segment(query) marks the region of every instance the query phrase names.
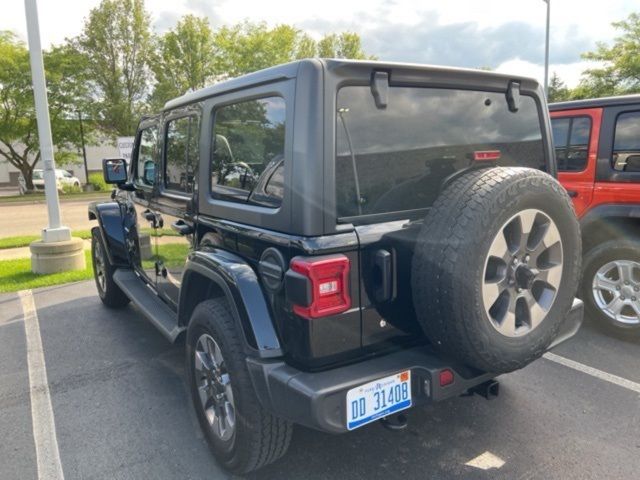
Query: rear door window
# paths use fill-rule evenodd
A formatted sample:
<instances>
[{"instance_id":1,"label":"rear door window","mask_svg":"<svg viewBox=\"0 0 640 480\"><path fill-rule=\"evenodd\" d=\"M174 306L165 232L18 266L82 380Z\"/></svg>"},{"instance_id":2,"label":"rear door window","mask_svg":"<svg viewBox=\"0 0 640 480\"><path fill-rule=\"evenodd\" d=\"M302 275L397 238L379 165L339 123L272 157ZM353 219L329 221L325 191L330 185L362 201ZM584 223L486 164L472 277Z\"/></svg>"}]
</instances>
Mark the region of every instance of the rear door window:
<instances>
[{"instance_id":1,"label":"rear door window","mask_svg":"<svg viewBox=\"0 0 640 480\"><path fill-rule=\"evenodd\" d=\"M587 116L576 116L572 117L554 118L551 120L553 137L554 141L556 158L559 171L571 172L582 171L586 168L588 160L588 153L591 130L591 118Z\"/></svg>"},{"instance_id":2,"label":"rear door window","mask_svg":"<svg viewBox=\"0 0 640 480\"><path fill-rule=\"evenodd\" d=\"M284 158L286 108L284 99L280 97L269 97L232 104L220 107L215 111L211 168L211 192L214 197L278 208L282 201L281 175Z\"/></svg>"},{"instance_id":3,"label":"rear door window","mask_svg":"<svg viewBox=\"0 0 640 480\"><path fill-rule=\"evenodd\" d=\"M390 87L388 97L388 106L384 109L377 109L369 86L350 86L339 89L337 100L335 177L336 181L336 202L338 218L420 209L431 206L444 180L452 174L473 164L477 152L500 156L496 164L524 166L540 169L546 169L538 106L532 97L522 95L519 111L509 111L504 93L428 88Z\"/></svg>"},{"instance_id":4,"label":"rear door window","mask_svg":"<svg viewBox=\"0 0 640 480\"><path fill-rule=\"evenodd\" d=\"M640 111L626 112L619 115L616 121L614 143L612 155L612 165L615 170L626 172L640 172Z\"/></svg>"}]
</instances>

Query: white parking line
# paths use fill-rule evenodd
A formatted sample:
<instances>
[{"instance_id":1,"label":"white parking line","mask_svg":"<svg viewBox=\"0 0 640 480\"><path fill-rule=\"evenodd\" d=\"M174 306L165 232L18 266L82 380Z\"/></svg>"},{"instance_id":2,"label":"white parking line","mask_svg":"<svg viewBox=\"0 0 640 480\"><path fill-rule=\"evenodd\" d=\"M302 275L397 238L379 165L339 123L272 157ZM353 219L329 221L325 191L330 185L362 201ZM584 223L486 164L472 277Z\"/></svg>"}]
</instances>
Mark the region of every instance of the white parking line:
<instances>
[{"instance_id":1,"label":"white parking line","mask_svg":"<svg viewBox=\"0 0 640 480\"><path fill-rule=\"evenodd\" d=\"M38 479L63 480L64 476L61 465L57 440L53 413L39 324L36 308L31 290L23 290L18 293L22 305L27 347L27 358L30 389L32 424L37 463Z\"/></svg>"},{"instance_id":2,"label":"white parking line","mask_svg":"<svg viewBox=\"0 0 640 480\"><path fill-rule=\"evenodd\" d=\"M626 379L597 369L547 351L543 356L546 359L589 375L593 377L616 385L638 393L640 393L640 384Z\"/></svg>"}]
</instances>

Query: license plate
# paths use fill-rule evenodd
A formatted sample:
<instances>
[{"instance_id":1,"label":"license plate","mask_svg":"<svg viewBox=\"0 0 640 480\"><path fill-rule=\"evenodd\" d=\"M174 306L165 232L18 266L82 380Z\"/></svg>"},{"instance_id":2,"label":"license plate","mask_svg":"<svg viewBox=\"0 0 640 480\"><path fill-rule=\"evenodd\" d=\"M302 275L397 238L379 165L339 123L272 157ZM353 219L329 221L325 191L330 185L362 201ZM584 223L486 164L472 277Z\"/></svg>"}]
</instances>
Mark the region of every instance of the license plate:
<instances>
[{"instance_id":1,"label":"license plate","mask_svg":"<svg viewBox=\"0 0 640 480\"><path fill-rule=\"evenodd\" d=\"M412 403L411 398L411 372L409 370L376 380L349 390L346 395L347 425L348 430L352 430L393 413L410 407Z\"/></svg>"}]
</instances>

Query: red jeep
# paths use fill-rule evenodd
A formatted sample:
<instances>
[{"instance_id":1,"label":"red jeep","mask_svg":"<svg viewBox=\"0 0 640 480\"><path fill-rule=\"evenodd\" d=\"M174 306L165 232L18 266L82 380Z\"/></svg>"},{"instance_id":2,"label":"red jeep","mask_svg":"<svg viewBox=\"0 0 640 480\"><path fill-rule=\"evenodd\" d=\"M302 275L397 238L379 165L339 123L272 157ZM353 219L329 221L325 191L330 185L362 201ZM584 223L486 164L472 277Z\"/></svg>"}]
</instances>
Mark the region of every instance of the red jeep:
<instances>
[{"instance_id":1,"label":"red jeep","mask_svg":"<svg viewBox=\"0 0 640 480\"><path fill-rule=\"evenodd\" d=\"M571 196L582 227L584 261L580 295L585 302L589 317L614 330L640 334L640 95L625 96L554 103L549 106L560 180Z\"/></svg>"}]
</instances>

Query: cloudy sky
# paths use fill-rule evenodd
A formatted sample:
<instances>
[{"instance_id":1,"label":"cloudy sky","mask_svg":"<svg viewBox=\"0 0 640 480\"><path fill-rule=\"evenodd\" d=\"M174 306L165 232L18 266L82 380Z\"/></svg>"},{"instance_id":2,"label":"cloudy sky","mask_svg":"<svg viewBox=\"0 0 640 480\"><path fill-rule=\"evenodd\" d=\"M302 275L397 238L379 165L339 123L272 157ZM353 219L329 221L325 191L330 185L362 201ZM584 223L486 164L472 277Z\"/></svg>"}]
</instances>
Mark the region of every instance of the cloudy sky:
<instances>
[{"instance_id":1,"label":"cloudy sky","mask_svg":"<svg viewBox=\"0 0 640 480\"><path fill-rule=\"evenodd\" d=\"M323 0L319 2L292 1L210 0L146 0L155 30L162 33L173 26L178 18L187 13L207 16L214 27L244 20L294 24L317 38L326 33L343 30L357 31L362 37L365 50L384 60L404 61L470 67L488 66L501 71L543 78L545 6L544 0ZM580 59L580 53L594 48L597 41L609 42L617 35L610 24L640 10L637 0L610 0L603 2L572 0L551 0L552 5L550 70L556 72L571 86L575 85L587 64ZM79 33L84 19L99 0L38 0L43 45L47 46ZM0 30L12 30L26 40L24 2L20 0L1 0Z\"/></svg>"}]
</instances>

